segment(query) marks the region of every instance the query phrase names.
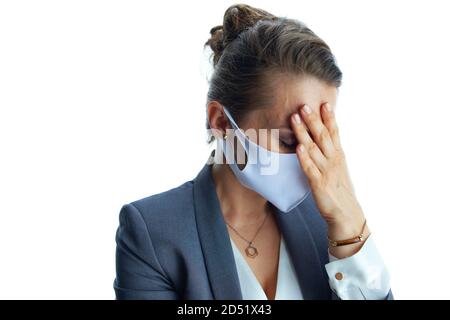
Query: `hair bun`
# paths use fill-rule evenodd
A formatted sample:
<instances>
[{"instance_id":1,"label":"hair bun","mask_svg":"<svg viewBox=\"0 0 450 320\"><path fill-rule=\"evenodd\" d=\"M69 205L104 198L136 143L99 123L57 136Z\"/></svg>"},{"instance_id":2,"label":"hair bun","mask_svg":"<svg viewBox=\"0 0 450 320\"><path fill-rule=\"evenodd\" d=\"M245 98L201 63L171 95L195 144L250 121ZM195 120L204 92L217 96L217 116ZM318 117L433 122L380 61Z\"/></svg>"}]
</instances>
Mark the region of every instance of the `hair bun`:
<instances>
[{"instance_id":1,"label":"hair bun","mask_svg":"<svg viewBox=\"0 0 450 320\"><path fill-rule=\"evenodd\" d=\"M225 11L223 24L224 36L224 44L225 46L230 42L237 38L240 33L249 28L253 26L260 20L269 18L272 19L276 17L268 12L261 9L255 8L245 4L237 4L230 7Z\"/></svg>"},{"instance_id":2,"label":"hair bun","mask_svg":"<svg viewBox=\"0 0 450 320\"><path fill-rule=\"evenodd\" d=\"M257 8L255 8L245 4L236 4L231 6L224 12L223 25L214 26L210 31L211 37L205 44L210 46L214 54L214 66L217 63L223 51L228 44L238 37L240 33L256 24L259 20L266 19L276 19L277 17L264 10Z\"/></svg>"},{"instance_id":3,"label":"hair bun","mask_svg":"<svg viewBox=\"0 0 450 320\"><path fill-rule=\"evenodd\" d=\"M224 49L224 45L223 38L224 40L223 31L223 25L219 25L214 27L210 30L211 37L205 44L205 46L208 45L210 46L213 52L214 58L214 66L215 66Z\"/></svg>"}]
</instances>

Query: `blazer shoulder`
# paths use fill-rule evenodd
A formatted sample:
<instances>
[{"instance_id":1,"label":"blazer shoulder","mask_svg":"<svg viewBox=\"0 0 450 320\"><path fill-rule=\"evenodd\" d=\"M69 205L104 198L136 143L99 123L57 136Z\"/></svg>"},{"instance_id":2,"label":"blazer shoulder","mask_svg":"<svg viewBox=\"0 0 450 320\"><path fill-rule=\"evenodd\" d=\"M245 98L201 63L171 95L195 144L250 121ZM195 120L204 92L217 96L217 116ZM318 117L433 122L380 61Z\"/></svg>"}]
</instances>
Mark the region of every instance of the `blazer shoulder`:
<instances>
[{"instance_id":1,"label":"blazer shoulder","mask_svg":"<svg viewBox=\"0 0 450 320\"><path fill-rule=\"evenodd\" d=\"M120 225L124 225L128 224L128 229L139 238L145 238L148 236L162 265L170 264L171 254L184 243L194 243L196 235L196 228L195 211L193 197L193 181L187 181L181 185L166 191L151 195L141 199L133 201L123 206L119 216Z\"/></svg>"},{"instance_id":2,"label":"blazer shoulder","mask_svg":"<svg viewBox=\"0 0 450 320\"><path fill-rule=\"evenodd\" d=\"M185 210L192 206L193 206L193 181L191 180L185 182L177 187L130 202L143 216L144 218L149 218L149 215L157 213L162 213L169 212L174 213Z\"/></svg>"}]
</instances>

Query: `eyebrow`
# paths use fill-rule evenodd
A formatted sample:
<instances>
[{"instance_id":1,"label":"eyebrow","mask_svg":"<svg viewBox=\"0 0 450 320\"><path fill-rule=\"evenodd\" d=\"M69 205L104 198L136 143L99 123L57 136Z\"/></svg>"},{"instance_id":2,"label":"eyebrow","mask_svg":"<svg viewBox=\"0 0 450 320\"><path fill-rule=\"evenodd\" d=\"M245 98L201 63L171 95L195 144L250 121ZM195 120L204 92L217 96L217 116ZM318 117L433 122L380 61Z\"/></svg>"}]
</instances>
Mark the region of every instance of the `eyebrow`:
<instances>
[{"instance_id":1,"label":"eyebrow","mask_svg":"<svg viewBox=\"0 0 450 320\"><path fill-rule=\"evenodd\" d=\"M273 128L284 129L288 129L292 131L292 129L290 125L290 119L293 113L294 113L299 110L298 109L301 104L295 104L295 106L290 109L290 110L283 119L284 120L277 121L277 123L274 123Z\"/></svg>"},{"instance_id":2,"label":"eyebrow","mask_svg":"<svg viewBox=\"0 0 450 320\"><path fill-rule=\"evenodd\" d=\"M273 128L282 129L288 129L292 131L292 129L289 123L289 117L286 124L286 120L281 122L276 123L272 126Z\"/></svg>"},{"instance_id":3,"label":"eyebrow","mask_svg":"<svg viewBox=\"0 0 450 320\"><path fill-rule=\"evenodd\" d=\"M287 125L284 121L281 123L277 123L271 128L274 129L287 129L291 132L290 133L294 134L294 130L293 132L291 125L290 127L290 121L289 123L290 115L288 121ZM310 130L311 129L307 128L307 131L310 132Z\"/></svg>"}]
</instances>

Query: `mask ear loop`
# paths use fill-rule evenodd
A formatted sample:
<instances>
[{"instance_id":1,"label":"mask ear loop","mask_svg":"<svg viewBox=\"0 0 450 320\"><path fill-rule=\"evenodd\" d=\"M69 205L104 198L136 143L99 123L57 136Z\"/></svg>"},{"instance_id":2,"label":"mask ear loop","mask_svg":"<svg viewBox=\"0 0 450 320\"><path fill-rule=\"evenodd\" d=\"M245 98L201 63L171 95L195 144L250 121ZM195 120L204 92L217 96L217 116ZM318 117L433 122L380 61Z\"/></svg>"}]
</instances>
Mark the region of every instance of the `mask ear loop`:
<instances>
[{"instance_id":1,"label":"mask ear loop","mask_svg":"<svg viewBox=\"0 0 450 320\"><path fill-rule=\"evenodd\" d=\"M235 148L233 151L234 160L238 167L240 171L244 170L247 164L249 157L248 152L249 154L249 149L250 147L248 139L244 133L239 127L227 109L227 107L223 106L224 113L225 113L231 124L236 134L232 137L236 136L238 138L239 142L241 145L244 152L244 157L243 162L236 159L239 156L234 151L238 150ZM234 146L234 141L232 145Z\"/></svg>"},{"instance_id":2,"label":"mask ear loop","mask_svg":"<svg viewBox=\"0 0 450 320\"><path fill-rule=\"evenodd\" d=\"M237 134L236 135L246 150L248 150L245 148L246 144L245 137L246 137L242 130L239 127L227 109L227 107L223 106L224 113L225 113L231 124L233 128Z\"/></svg>"}]
</instances>

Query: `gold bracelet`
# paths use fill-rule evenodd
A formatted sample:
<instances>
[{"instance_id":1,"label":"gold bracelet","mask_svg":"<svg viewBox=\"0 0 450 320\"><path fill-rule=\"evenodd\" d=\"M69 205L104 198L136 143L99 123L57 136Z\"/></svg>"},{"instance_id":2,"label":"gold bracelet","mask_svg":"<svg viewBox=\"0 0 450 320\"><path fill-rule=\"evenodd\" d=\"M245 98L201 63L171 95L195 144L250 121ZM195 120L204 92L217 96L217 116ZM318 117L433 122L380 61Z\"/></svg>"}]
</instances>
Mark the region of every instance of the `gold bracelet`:
<instances>
[{"instance_id":1,"label":"gold bracelet","mask_svg":"<svg viewBox=\"0 0 450 320\"><path fill-rule=\"evenodd\" d=\"M329 246L330 246L334 247L347 245L357 243L362 241L365 239L364 236L363 236L366 224L366 220L365 218L364 223L362 229L361 234L353 238L342 240L332 240L328 238L328 240Z\"/></svg>"}]
</instances>

